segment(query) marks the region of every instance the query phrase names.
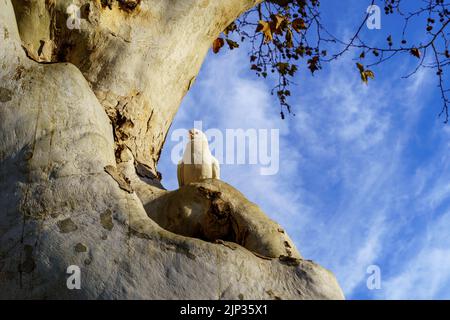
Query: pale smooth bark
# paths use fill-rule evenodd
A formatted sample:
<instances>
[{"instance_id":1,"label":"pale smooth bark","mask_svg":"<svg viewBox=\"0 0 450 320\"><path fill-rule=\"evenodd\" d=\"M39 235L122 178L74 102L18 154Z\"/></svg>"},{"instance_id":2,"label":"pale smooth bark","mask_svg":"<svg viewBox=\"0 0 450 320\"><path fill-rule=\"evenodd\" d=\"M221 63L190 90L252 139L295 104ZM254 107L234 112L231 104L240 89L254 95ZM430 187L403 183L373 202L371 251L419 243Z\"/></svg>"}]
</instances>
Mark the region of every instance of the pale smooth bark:
<instances>
[{"instance_id":1,"label":"pale smooth bark","mask_svg":"<svg viewBox=\"0 0 450 320\"><path fill-rule=\"evenodd\" d=\"M210 299L231 298L344 298L334 275L312 262L301 259L292 242L279 225L270 220L234 188L218 181L207 182L169 193L163 189L157 178L156 166L166 134L183 97L192 84L214 38L239 15L258 2L242 0L144 0L133 10L123 10L115 0L111 9L102 7L99 1L75 1L82 9L81 31L66 28L66 10L72 0L20 1L0 0L0 260L0 298L195 298ZM82 271L81 290L68 290L66 268L76 264ZM171 224L166 222L185 218L191 211L195 213L197 228L180 229L180 223ZM179 212L177 202L185 209Z\"/></svg>"}]
</instances>

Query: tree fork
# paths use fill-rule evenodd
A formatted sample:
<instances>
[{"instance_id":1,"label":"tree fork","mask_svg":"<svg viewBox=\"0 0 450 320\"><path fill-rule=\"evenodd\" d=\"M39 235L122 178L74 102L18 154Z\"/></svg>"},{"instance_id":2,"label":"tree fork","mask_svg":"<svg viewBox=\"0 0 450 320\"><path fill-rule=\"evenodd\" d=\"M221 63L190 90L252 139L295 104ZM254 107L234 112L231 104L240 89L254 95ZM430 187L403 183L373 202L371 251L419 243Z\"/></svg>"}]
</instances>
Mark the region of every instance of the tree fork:
<instances>
[{"instance_id":1,"label":"tree fork","mask_svg":"<svg viewBox=\"0 0 450 320\"><path fill-rule=\"evenodd\" d=\"M190 82L196 75L212 41L227 24L256 2L252 1L174 1L160 0L136 2L136 7L129 1L78 1L83 12L80 30L65 30L65 11L72 1L16 1L2 0L0 4L1 67L0 80L0 298L163 299L272 298L273 292L283 299L322 298L342 299L343 294L333 275L313 262L299 258L289 242L290 256L281 255L285 249L284 232L270 234L279 243L273 246L270 238L250 233L251 242L242 242L243 246L209 242L168 231L149 218L152 214L161 217L158 207L162 204L167 215L174 214L161 199L167 194L157 179L144 179L137 174L155 176L158 156L169 127ZM67 270L72 265L80 267L82 279L79 291L66 287ZM236 230L243 230L253 222L245 218L238 219ZM252 206L242 195L235 208ZM266 216L260 213L259 230L264 230ZM219 185L225 198L235 192ZM267 252L274 256L268 259L257 256ZM269 241L266 247L259 247L258 242ZM238 239L247 239L245 234Z\"/></svg>"}]
</instances>

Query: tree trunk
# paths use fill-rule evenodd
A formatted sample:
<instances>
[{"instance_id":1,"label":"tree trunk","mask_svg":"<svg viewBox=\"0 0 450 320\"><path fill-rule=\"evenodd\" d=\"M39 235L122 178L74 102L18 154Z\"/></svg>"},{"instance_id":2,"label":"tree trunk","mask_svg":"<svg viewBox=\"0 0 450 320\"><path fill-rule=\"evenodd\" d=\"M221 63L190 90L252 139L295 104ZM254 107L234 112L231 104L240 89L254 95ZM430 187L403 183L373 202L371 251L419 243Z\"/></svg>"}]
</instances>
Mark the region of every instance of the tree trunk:
<instances>
[{"instance_id":1,"label":"tree trunk","mask_svg":"<svg viewBox=\"0 0 450 320\"><path fill-rule=\"evenodd\" d=\"M156 167L164 140L182 99L193 83L210 45L220 32L240 14L261 1L253 0L120 0L74 1L81 9L80 29L68 29L66 12L73 0L0 0L0 56L1 60L0 107L0 298L192 298L196 299L245 298L344 298L333 274L310 261L303 260L286 233L234 188L221 181L211 180L187 186L168 193L160 184ZM70 290L66 282L70 264L81 268L81 288Z\"/></svg>"}]
</instances>

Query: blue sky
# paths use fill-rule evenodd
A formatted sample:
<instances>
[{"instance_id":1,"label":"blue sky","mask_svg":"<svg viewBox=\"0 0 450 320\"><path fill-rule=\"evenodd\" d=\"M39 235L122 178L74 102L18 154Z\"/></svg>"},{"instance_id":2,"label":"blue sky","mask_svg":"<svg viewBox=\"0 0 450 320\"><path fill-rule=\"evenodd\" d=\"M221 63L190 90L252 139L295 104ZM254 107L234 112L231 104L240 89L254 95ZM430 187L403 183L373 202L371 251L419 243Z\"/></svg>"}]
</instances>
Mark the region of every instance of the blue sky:
<instances>
[{"instance_id":1,"label":"blue sky","mask_svg":"<svg viewBox=\"0 0 450 320\"><path fill-rule=\"evenodd\" d=\"M257 78L249 69L247 51L243 48L208 56L196 82L186 97L175 119L165 145L159 165L165 188L177 189L176 166L171 160L171 152L178 142L170 139L174 129L193 127L194 121L201 120L204 128L233 129L241 128L280 129L280 169L277 175L262 176L258 165L221 165L222 179L237 188L258 205L272 218L284 226L305 258L314 260L334 272L348 299L450 299L450 125L444 125L437 115L442 109L434 71L425 70L408 79L400 79L414 68L414 57L395 59L375 69L376 79L367 86L362 84L350 54L312 76L303 69L297 77L291 100L296 116L288 116L284 121L280 119L277 102L270 94L271 83ZM332 1L321 1L325 19L338 36L345 38L365 14L365 1L348 1L345 7L339 1L339 10ZM378 265L381 271L381 290L369 290L366 285L367 269L371 265ZM366 36L376 39L386 39L387 29L399 29L391 19L383 19L381 30L365 31Z\"/></svg>"}]
</instances>

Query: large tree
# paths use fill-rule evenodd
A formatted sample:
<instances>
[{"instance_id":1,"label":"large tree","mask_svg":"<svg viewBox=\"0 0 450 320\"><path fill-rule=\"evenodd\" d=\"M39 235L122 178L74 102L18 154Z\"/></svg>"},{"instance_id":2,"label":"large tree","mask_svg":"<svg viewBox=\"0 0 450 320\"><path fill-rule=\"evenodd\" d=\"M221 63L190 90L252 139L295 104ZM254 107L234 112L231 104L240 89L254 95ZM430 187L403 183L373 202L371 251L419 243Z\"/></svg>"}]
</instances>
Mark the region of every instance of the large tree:
<instances>
[{"instance_id":1,"label":"large tree","mask_svg":"<svg viewBox=\"0 0 450 320\"><path fill-rule=\"evenodd\" d=\"M443 104L440 114L444 122L448 121L447 69L450 64L448 25L450 21L450 5L443 1L368 0L367 5L381 4L386 15L396 15L403 28L399 35L387 32L382 44L365 39L364 26L371 13L363 14L350 39L339 39L321 20L320 0L0 0L1 71L0 94L0 298L343 298L342 293L333 275L316 264L302 258L284 230L235 189L223 182L211 180L187 186L173 192L164 191L156 167L166 135L183 97L193 84L208 50L218 52L225 46L235 50L243 40L250 42L250 67L261 77L275 81L273 92L278 98L282 117L290 111L291 81L303 65L313 74L324 65L352 52L358 57L354 67L365 83L375 76L375 67L399 55L418 61L411 74L422 68L434 70ZM66 285L67 269L71 264L81 267L82 284L80 290L69 290ZM409 40L410 27L420 27L419 36Z\"/></svg>"},{"instance_id":2,"label":"large tree","mask_svg":"<svg viewBox=\"0 0 450 320\"><path fill-rule=\"evenodd\" d=\"M343 294L332 274L311 261L302 259L292 242L281 227L270 219L235 189L223 182L212 180L187 186L168 193L160 184L156 167L166 135L183 97L192 85L211 44L238 16L261 2L256 0L119 0L73 1L81 10L81 21L70 21L67 11L73 0L0 0L0 124L0 298L7 298L295 298L342 298ZM81 289L69 290L66 284L67 269L71 264L81 268Z\"/></svg>"},{"instance_id":3,"label":"large tree","mask_svg":"<svg viewBox=\"0 0 450 320\"><path fill-rule=\"evenodd\" d=\"M416 1L416 9L403 10L403 0L368 1L367 4L383 4L385 14L397 14L405 24L400 38L387 34L385 44L369 45L361 31L370 14L362 18L351 39L338 39L321 21L319 0L112 0L0 0L0 192L0 298L327 298L343 298L342 293L333 275L313 262L303 259L283 229L232 187L220 181L209 180L168 192L162 187L156 167L166 135L183 97L190 88L210 47L217 53L224 45L234 50L241 41L251 41L250 66L258 75L275 81L273 93L279 98L282 116L291 111L289 101L291 80L301 66L301 60L313 74L325 63L334 61L350 51L356 51L359 58L355 69L366 84L374 75L373 68L393 57L403 54L418 61L418 67L435 70L443 103L441 117L448 121L448 103L445 71L450 63L448 43L449 5L441 0ZM70 264L81 268L81 290L69 290L66 284ZM413 20L424 18L423 36L420 42L409 41L407 31Z\"/></svg>"}]
</instances>

